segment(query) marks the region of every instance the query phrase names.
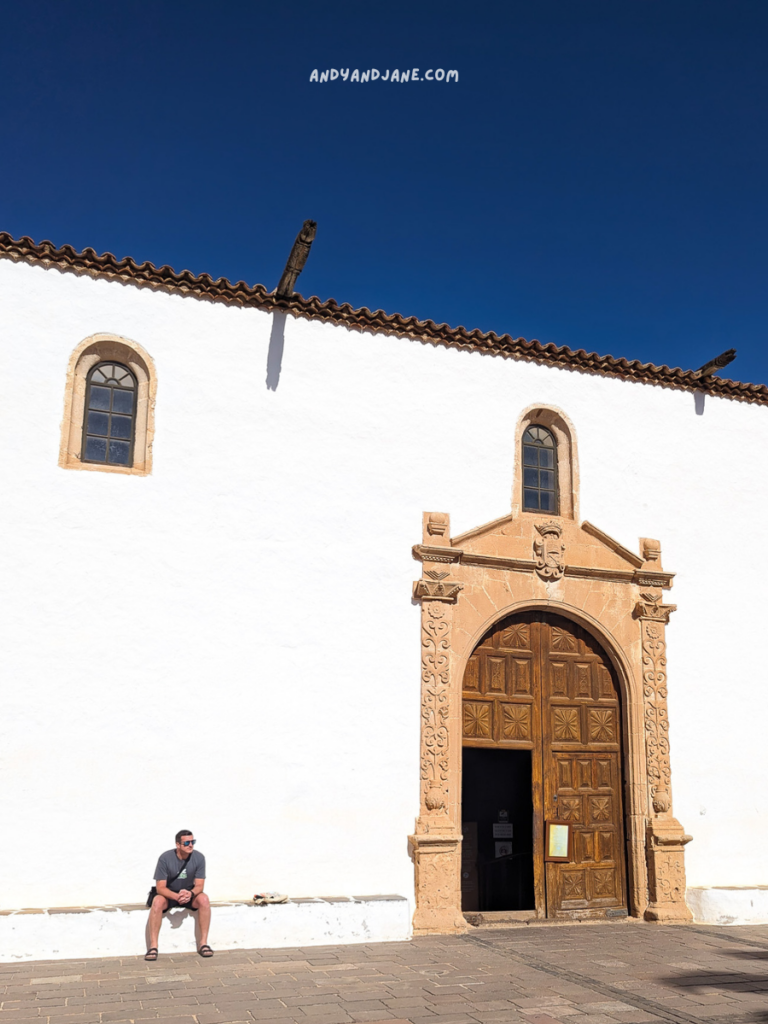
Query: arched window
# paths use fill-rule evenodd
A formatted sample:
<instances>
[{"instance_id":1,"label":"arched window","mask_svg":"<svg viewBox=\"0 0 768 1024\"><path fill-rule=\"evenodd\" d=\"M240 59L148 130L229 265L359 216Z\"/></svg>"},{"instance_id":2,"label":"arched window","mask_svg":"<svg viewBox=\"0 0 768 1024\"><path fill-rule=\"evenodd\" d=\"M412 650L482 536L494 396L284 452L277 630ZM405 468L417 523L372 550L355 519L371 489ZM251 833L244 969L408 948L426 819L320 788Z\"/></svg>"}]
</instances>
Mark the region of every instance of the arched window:
<instances>
[{"instance_id":1,"label":"arched window","mask_svg":"<svg viewBox=\"0 0 768 1024\"><path fill-rule=\"evenodd\" d=\"M70 355L66 379L59 460L59 465L65 469L145 476L151 473L154 435L154 412L157 384L156 372L152 358L136 341L115 334L98 333L85 338Z\"/></svg>"},{"instance_id":2,"label":"arched window","mask_svg":"<svg viewBox=\"0 0 768 1024\"><path fill-rule=\"evenodd\" d=\"M522 442L523 448L523 510L528 511L558 513L557 464L557 446L554 436L550 430L542 426L533 424L524 431Z\"/></svg>"},{"instance_id":3,"label":"arched window","mask_svg":"<svg viewBox=\"0 0 768 1024\"><path fill-rule=\"evenodd\" d=\"M137 385L136 378L128 368L118 363L100 362L88 372L83 429L83 462L130 467L133 463Z\"/></svg>"}]
</instances>

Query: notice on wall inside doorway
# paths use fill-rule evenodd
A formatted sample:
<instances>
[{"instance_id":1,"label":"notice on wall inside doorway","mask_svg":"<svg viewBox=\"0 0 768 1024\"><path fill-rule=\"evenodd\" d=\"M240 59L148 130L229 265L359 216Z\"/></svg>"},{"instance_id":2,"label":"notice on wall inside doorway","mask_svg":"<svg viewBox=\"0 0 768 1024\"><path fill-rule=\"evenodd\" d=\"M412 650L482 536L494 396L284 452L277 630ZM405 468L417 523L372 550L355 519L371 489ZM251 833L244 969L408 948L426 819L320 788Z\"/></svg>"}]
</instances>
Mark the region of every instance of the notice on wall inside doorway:
<instances>
[{"instance_id":1,"label":"notice on wall inside doorway","mask_svg":"<svg viewBox=\"0 0 768 1024\"><path fill-rule=\"evenodd\" d=\"M509 822L502 822L498 823L493 823L493 839L509 839L513 838L513 824Z\"/></svg>"},{"instance_id":2,"label":"notice on wall inside doorway","mask_svg":"<svg viewBox=\"0 0 768 1024\"><path fill-rule=\"evenodd\" d=\"M497 841L495 844L495 856L497 859L503 857L511 856L513 851L512 842L508 841Z\"/></svg>"}]
</instances>

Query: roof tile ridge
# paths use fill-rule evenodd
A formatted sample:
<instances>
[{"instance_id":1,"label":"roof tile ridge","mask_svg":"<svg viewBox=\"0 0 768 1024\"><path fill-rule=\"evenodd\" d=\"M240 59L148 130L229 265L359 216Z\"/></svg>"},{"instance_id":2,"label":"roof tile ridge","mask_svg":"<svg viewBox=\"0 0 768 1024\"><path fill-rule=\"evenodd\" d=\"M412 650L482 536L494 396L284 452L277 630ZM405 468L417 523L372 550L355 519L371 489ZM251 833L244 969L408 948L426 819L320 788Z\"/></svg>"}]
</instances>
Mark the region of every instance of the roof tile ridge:
<instances>
[{"instance_id":1,"label":"roof tile ridge","mask_svg":"<svg viewBox=\"0 0 768 1024\"><path fill-rule=\"evenodd\" d=\"M37 243L27 235L17 240L7 232L0 232L0 254L16 255L36 261L69 266L75 269L129 278L134 281L174 286L183 289L211 293L230 298L261 299L267 293L262 285L249 285L241 280L234 283L224 276L214 280L208 273L195 274L187 269L177 272L168 264L157 266L150 261L136 262L130 255L119 259L111 252L98 253L90 245L79 251L67 243L59 247L47 239Z\"/></svg>"},{"instance_id":2,"label":"roof tile ridge","mask_svg":"<svg viewBox=\"0 0 768 1024\"><path fill-rule=\"evenodd\" d=\"M280 298L260 284L250 285L241 280L233 284L225 276L214 279L207 273L196 275L187 269L177 272L167 264L157 267L148 260L138 264L129 256L118 259L111 253L98 254L91 246L79 251L69 244L57 247L49 239L36 243L27 235L15 240L8 232L0 231L0 256L116 278L136 284L159 287L214 300L288 312L314 319L339 322L358 330L381 330L414 336L430 343L541 362L649 384L664 385L768 404L768 386L715 377L695 378L695 370L686 370L597 353L513 336L446 324L411 316L337 303L333 297L322 301L317 295L306 298L298 294L286 299Z\"/></svg>"},{"instance_id":3,"label":"roof tile ridge","mask_svg":"<svg viewBox=\"0 0 768 1024\"><path fill-rule=\"evenodd\" d=\"M494 331L483 332L479 327L469 331L462 325L452 327L444 322L438 324L432 319L420 320L415 316L406 317L398 313L390 314L380 308L373 312L368 306L354 307L349 303L340 304L333 297L322 301L317 295L307 299L297 296L291 301L302 307L315 304L318 311L331 312L368 320L369 326L374 327L376 321L383 321L387 328L395 325L403 331L431 336L439 335L464 338L467 342L491 343L487 347L502 347L526 353L533 352L540 355L554 355L564 362L594 363L604 374L609 366L649 382L658 380L660 376L679 379L687 385L703 390L724 390L723 386L745 388L768 397L768 386L760 384L739 384L725 378L714 377L703 380L695 377L693 369L671 368L666 364L662 365L592 352L588 353L583 349L574 350L566 345L558 346L555 342L543 343L536 339L515 338L508 333L500 335Z\"/></svg>"}]
</instances>

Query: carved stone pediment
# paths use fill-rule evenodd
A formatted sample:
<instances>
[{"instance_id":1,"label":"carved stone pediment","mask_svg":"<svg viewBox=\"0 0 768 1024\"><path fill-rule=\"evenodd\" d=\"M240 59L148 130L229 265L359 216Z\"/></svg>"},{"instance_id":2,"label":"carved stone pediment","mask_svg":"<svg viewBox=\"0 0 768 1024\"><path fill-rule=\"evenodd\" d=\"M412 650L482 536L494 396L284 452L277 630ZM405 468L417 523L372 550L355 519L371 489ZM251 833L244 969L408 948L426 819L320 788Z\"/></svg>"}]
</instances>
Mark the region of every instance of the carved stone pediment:
<instances>
[{"instance_id":1,"label":"carved stone pediment","mask_svg":"<svg viewBox=\"0 0 768 1024\"><path fill-rule=\"evenodd\" d=\"M669 588L674 574L663 572L659 561L650 561L632 551L588 521L579 524L564 518L523 513L503 517L451 539L449 549L443 549L442 557L447 560L449 551L453 551L462 565L478 565L533 572L546 582L555 582L565 577L590 578L657 588ZM414 550L415 555L428 562L428 543Z\"/></svg>"}]
</instances>

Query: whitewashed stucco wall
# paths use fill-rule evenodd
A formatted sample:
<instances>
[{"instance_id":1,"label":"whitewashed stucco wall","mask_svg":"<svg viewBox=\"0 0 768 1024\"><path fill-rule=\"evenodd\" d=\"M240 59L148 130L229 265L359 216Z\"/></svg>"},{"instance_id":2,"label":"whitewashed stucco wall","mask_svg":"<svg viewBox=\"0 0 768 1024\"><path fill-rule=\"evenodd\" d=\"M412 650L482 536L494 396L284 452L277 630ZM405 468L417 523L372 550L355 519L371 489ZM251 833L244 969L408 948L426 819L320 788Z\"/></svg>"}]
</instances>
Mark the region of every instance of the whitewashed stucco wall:
<instances>
[{"instance_id":1,"label":"whitewashed stucco wall","mask_svg":"<svg viewBox=\"0 0 768 1024\"><path fill-rule=\"evenodd\" d=\"M698 415L693 395L287 318L280 382L273 392L264 384L274 316L0 260L0 425L5 481L2 515L2 710L0 714L0 814L5 833L2 908L135 902L145 896L157 855L181 827L193 828L210 863L208 890L215 899L238 899L264 888L311 895L414 892L406 841L418 811L419 611L409 600L423 510L450 511L454 534L509 512L516 426L521 410L538 401L565 410L578 433L582 515L635 551L639 535L662 540L664 567L679 574L670 598L680 606L668 629L675 812L696 840L686 849L690 886L765 884L768 805L761 782L768 760L762 735L768 704L760 646L768 607L759 559L747 541L764 523L768 484L753 459L768 444L768 409L708 397ZM132 338L153 356L158 378L153 474L147 478L63 470L57 464L67 362L78 342L99 331Z\"/></svg>"}]
</instances>

